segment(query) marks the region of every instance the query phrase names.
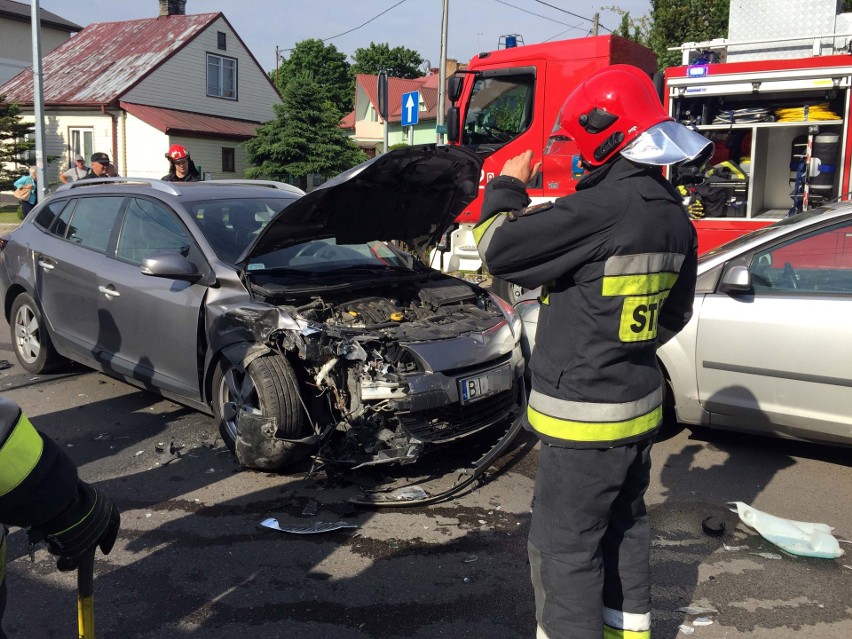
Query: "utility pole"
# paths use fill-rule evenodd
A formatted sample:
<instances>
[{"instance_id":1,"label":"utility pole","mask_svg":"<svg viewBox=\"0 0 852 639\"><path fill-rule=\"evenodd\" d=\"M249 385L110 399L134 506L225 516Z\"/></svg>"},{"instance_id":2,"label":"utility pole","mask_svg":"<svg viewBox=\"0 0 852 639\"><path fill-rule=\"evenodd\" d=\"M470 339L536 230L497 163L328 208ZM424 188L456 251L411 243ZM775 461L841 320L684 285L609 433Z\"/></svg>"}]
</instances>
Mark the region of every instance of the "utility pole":
<instances>
[{"instance_id":1,"label":"utility pole","mask_svg":"<svg viewBox=\"0 0 852 639\"><path fill-rule=\"evenodd\" d=\"M280 61L279 52L279 48L276 44L275 51L275 86L276 90L280 95L279 78L279 59Z\"/></svg>"},{"instance_id":2,"label":"utility pole","mask_svg":"<svg viewBox=\"0 0 852 639\"><path fill-rule=\"evenodd\" d=\"M593 22L592 35L596 37L599 33L599 13L595 13L593 18Z\"/></svg>"},{"instance_id":3,"label":"utility pole","mask_svg":"<svg viewBox=\"0 0 852 639\"><path fill-rule=\"evenodd\" d=\"M442 0L442 25L441 36L439 78L438 97L438 101L436 119L436 140L437 144L444 144L444 118L446 83L447 41L448 21L448 0Z\"/></svg>"},{"instance_id":4,"label":"utility pole","mask_svg":"<svg viewBox=\"0 0 852 639\"><path fill-rule=\"evenodd\" d=\"M46 164L44 118L44 101L42 81L43 77L41 46L40 15L39 0L32 0L31 12L32 46L33 68L34 122L36 149L37 188L37 196L39 203L44 199L46 191Z\"/></svg>"}]
</instances>

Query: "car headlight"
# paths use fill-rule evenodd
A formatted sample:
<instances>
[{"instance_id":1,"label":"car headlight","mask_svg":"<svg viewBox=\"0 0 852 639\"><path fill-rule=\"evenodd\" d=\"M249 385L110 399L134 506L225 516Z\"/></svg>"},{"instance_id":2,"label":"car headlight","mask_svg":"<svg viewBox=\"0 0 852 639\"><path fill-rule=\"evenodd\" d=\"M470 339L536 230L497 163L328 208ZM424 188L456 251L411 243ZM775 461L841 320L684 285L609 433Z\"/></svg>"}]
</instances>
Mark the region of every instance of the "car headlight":
<instances>
[{"instance_id":1,"label":"car headlight","mask_svg":"<svg viewBox=\"0 0 852 639\"><path fill-rule=\"evenodd\" d=\"M511 304L498 296L492 292L488 292L492 300L498 307L509 325L512 332L516 340L520 337L522 329L521 319L517 314Z\"/></svg>"}]
</instances>

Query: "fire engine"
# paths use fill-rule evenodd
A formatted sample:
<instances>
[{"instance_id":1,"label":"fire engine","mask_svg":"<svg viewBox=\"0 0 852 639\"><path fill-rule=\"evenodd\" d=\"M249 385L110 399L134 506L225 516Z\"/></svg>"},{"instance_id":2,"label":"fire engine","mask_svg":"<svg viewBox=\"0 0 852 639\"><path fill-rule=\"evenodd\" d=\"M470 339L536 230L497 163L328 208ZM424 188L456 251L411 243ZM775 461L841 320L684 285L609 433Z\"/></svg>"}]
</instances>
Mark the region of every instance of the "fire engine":
<instances>
[{"instance_id":1,"label":"fire engine","mask_svg":"<svg viewBox=\"0 0 852 639\"><path fill-rule=\"evenodd\" d=\"M452 144L462 144L488 156L484 162L480 180L480 196L458 216L452 229L432 256L432 265L446 272L480 270L481 263L471 231L479 218L483 190L487 182L501 171L504 162L530 148L543 163L542 170L535 183L529 186L528 191L533 202L549 200L573 192L576 182L582 174L575 145L569 141L549 139L567 92L580 80L599 68L616 63L633 64L653 76L657 69L656 55L644 46L612 34L500 49L475 56L465 71L448 80L448 96L452 103L446 118L448 140ZM507 299L521 291L496 278L492 286L496 293Z\"/></svg>"},{"instance_id":2,"label":"fire engine","mask_svg":"<svg viewBox=\"0 0 852 639\"><path fill-rule=\"evenodd\" d=\"M852 14L838 14L835 0L814 0L809 3L757 0L730 3L729 38L681 45L683 66L666 68L664 93L670 113L676 120L696 128L715 142L715 154L703 171L692 175L671 175L690 203L698 232L700 253L749 231L831 200L848 199L850 192L850 87L852 83L852 58L850 44Z\"/></svg>"},{"instance_id":3,"label":"fire engine","mask_svg":"<svg viewBox=\"0 0 852 639\"><path fill-rule=\"evenodd\" d=\"M700 254L747 232L833 199L849 199L852 151L849 124L852 119L852 13L837 13L837 0L754 0L730 3L728 38L681 45L682 64L657 75L654 52L618 36L598 36L497 50L474 57L465 73L448 80L447 132L450 143L467 145L490 156L485 160L479 189L501 169L505 161L525 150L544 151L542 175L528 190L534 203L570 194L582 173L573 143L549 138L561 104L572 85L592 71L611 63L631 63L653 76L671 117L702 132L716 143L716 154L701 171L669 171L669 177L683 192L698 231ZM462 212L432 258L433 266L445 271L477 271L481 266L471 231L479 216L481 196ZM510 301L522 291L495 279L494 290Z\"/></svg>"}]
</instances>

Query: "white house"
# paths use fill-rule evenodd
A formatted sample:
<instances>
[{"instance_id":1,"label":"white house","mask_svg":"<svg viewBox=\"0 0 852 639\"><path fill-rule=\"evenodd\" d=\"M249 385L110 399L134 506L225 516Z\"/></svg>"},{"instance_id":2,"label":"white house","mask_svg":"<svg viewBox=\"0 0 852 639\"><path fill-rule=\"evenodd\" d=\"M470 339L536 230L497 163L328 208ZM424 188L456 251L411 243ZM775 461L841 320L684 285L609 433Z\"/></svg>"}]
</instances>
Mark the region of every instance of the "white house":
<instances>
[{"instance_id":1,"label":"white house","mask_svg":"<svg viewBox=\"0 0 852 639\"><path fill-rule=\"evenodd\" d=\"M32 45L31 4L7 0L0 0L0 74L0 84L4 83L22 71L32 66ZM40 9L41 45L42 55L48 53L68 40L73 33L81 31L82 27L51 12Z\"/></svg>"},{"instance_id":2,"label":"white house","mask_svg":"<svg viewBox=\"0 0 852 639\"><path fill-rule=\"evenodd\" d=\"M243 177L246 166L246 155L241 143L255 135L256 126L274 117L273 106L281 100L269 78L222 13L184 14L185 0L160 0L160 16L147 19L91 24L43 58L46 155L62 158L47 167L48 183L56 182L78 152L88 159L93 152L107 152L122 176L161 177L169 170L165 154L172 143L186 145L196 165L213 178ZM33 74L28 69L0 87L8 102L19 103L25 120L33 120Z\"/></svg>"}]
</instances>

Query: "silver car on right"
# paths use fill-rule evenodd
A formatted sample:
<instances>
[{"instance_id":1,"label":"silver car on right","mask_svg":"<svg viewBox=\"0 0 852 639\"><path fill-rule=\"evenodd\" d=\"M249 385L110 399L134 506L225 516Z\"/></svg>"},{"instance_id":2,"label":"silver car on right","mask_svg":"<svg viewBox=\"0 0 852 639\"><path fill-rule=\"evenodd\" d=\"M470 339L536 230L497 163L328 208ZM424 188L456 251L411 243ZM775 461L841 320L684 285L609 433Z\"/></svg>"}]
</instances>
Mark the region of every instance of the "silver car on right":
<instances>
[{"instance_id":1,"label":"silver car on right","mask_svg":"<svg viewBox=\"0 0 852 639\"><path fill-rule=\"evenodd\" d=\"M848 202L799 214L734 240L700 257L693 318L681 333L657 351L679 422L834 444L852 444L852 205Z\"/></svg>"}]
</instances>

